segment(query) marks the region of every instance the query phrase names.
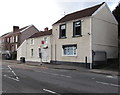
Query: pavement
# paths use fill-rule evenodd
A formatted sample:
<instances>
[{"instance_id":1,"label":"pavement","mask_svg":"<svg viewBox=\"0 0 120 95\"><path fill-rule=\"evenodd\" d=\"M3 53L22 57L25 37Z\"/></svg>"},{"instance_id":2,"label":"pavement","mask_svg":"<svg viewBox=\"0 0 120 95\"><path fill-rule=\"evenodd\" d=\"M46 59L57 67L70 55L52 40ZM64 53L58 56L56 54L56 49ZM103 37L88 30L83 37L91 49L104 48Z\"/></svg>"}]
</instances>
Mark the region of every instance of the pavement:
<instances>
[{"instance_id":1,"label":"pavement","mask_svg":"<svg viewBox=\"0 0 120 95\"><path fill-rule=\"evenodd\" d=\"M101 74L109 75L116 76L120 76L120 73L116 72L118 71L114 71L99 69L90 69L76 65L61 64L57 64L43 63L42 64L38 62L29 62L21 63L20 61L12 60L5 60L3 61L10 62L20 64L22 64L34 66L42 67L47 68L58 69L71 70L76 70L82 72L89 72Z\"/></svg>"}]
</instances>

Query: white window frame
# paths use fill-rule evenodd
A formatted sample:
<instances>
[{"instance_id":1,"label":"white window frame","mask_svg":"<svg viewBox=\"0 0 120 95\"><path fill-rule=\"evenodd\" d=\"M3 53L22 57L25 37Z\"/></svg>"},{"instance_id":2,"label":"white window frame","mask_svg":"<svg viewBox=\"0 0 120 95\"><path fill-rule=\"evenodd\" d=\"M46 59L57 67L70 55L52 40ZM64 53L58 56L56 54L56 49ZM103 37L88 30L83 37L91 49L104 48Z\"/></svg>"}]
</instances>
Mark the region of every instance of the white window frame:
<instances>
[{"instance_id":1,"label":"white window frame","mask_svg":"<svg viewBox=\"0 0 120 95\"><path fill-rule=\"evenodd\" d=\"M34 55L34 49L32 47L30 50L30 56L33 57ZM33 49L33 53L32 51Z\"/></svg>"},{"instance_id":2,"label":"white window frame","mask_svg":"<svg viewBox=\"0 0 120 95\"><path fill-rule=\"evenodd\" d=\"M9 40L10 40L8 36L7 41L9 44Z\"/></svg>"},{"instance_id":3,"label":"white window frame","mask_svg":"<svg viewBox=\"0 0 120 95\"><path fill-rule=\"evenodd\" d=\"M34 38L33 38L31 39L30 40L30 45L34 45Z\"/></svg>"},{"instance_id":4,"label":"white window frame","mask_svg":"<svg viewBox=\"0 0 120 95\"><path fill-rule=\"evenodd\" d=\"M48 42L48 38L46 37L43 38L45 44L49 43Z\"/></svg>"},{"instance_id":5,"label":"white window frame","mask_svg":"<svg viewBox=\"0 0 120 95\"><path fill-rule=\"evenodd\" d=\"M12 39L14 38L10 37L10 43L12 43Z\"/></svg>"},{"instance_id":6,"label":"white window frame","mask_svg":"<svg viewBox=\"0 0 120 95\"><path fill-rule=\"evenodd\" d=\"M39 53L40 53L39 49L41 49L41 54L42 52L42 48L38 47L38 56L39 58Z\"/></svg>"},{"instance_id":7,"label":"white window frame","mask_svg":"<svg viewBox=\"0 0 120 95\"><path fill-rule=\"evenodd\" d=\"M16 35L16 42L18 42L18 35Z\"/></svg>"},{"instance_id":8,"label":"white window frame","mask_svg":"<svg viewBox=\"0 0 120 95\"><path fill-rule=\"evenodd\" d=\"M66 49L68 47L68 49L71 47L71 48L73 48L73 54L72 55L70 55L69 54L68 55L67 54L66 55L64 54L64 50L65 48L62 47L62 56L77 56L77 46L76 47L71 45L66 45ZM74 54L75 53L74 50L76 51L76 54ZM76 50L75 50L76 49Z\"/></svg>"},{"instance_id":9,"label":"white window frame","mask_svg":"<svg viewBox=\"0 0 120 95\"><path fill-rule=\"evenodd\" d=\"M18 47L17 43L15 46L15 50L17 50L17 45Z\"/></svg>"},{"instance_id":10,"label":"white window frame","mask_svg":"<svg viewBox=\"0 0 120 95\"><path fill-rule=\"evenodd\" d=\"M12 42L14 43L14 35L12 38Z\"/></svg>"}]
</instances>

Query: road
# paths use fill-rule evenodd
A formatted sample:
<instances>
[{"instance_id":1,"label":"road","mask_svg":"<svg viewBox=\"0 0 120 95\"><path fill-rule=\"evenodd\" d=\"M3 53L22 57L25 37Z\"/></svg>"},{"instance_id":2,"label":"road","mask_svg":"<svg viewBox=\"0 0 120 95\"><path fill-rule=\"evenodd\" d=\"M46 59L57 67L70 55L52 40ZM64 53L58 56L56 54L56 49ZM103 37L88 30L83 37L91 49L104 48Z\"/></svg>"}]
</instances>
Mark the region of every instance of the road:
<instances>
[{"instance_id":1,"label":"road","mask_svg":"<svg viewBox=\"0 0 120 95\"><path fill-rule=\"evenodd\" d=\"M54 95L61 95L61 93L118 93L118 89L120 86L119 84L118 86L118 80L117 76L113 76L100 74L92 73L87 71L85 72L83 71L79 72L81 71L70 70L54 69L42 67L38 67L27 65L21 64L9 63L3 62L2 67L2 92L5 93L50 93Z\"/></svg>"}]
</instances>

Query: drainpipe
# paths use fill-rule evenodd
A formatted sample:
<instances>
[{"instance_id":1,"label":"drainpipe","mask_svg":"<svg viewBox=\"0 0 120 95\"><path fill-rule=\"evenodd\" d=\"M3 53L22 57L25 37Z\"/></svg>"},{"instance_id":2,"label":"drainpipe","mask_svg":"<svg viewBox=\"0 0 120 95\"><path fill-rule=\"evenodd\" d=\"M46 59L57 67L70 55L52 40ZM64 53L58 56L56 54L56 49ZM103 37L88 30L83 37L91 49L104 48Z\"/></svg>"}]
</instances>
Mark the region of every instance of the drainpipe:
<instances>
[{"instance_id":1,"label":"drainpipe","mask_svg":"<svg viewBox=\"0 0 120 95\"><path fill-rule=\"evenodd\" d=\"M92 16L90 19L90 36L89 34L90 38L90 69L92 69L93 56L92 55L92 33L93 29L92 31L93 26L92 21Z\"/></svg>"},{"instance_id":2,"label":"drainpipe","mask_svg":"<svg viewBox=\"0 0 120 95\"><path fill-rule=\"evenodd\" d=\"M55 65L56 63L56 42L55 44Z\"/></svg>"}]
</instances>

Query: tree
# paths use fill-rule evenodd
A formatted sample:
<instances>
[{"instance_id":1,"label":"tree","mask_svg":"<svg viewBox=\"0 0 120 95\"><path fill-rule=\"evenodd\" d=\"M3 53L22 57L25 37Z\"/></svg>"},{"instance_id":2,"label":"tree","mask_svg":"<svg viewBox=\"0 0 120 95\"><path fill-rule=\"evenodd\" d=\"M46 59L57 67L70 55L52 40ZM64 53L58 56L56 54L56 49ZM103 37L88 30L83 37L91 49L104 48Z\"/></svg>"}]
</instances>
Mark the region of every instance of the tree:
<instances>
[{"instance_id":1,"label":"tree","mask_svg":"<svg viewBox=\"0 0 120 95\"><path fill-rule=\"evenodd\" d=\"M118 22L118 36L120 40L120 1L119 3L115 9L112 11L114 12L112 12Z\"/></svg>"}]
</instances>

